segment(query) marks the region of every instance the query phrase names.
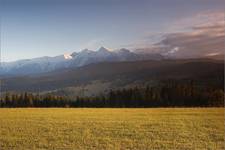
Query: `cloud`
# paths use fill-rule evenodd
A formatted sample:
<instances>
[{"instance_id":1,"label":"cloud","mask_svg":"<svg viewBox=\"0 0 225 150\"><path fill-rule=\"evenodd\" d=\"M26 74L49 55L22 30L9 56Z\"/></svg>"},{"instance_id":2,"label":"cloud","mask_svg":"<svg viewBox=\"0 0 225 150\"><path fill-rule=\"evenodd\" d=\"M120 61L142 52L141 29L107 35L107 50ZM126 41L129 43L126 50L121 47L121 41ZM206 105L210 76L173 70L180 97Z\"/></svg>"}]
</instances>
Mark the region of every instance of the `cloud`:
<instances>
[{"instance_id":1,"label":"cloud","mask_svg":"<svg viewBox=\"0 0 225 150\"><path fill-rule=\"evenodd\" d=\"M222 11L208 11L204 12L198 13L192 16L176 20L175 22L171 23L171 24L168 28L168 32L182 32L186 30L186 31L190 31L191 29L201 27L201 28L215 26L220 25L218 26L224 25L224 12Z\"/></svg>"},{"instance_id":2,"label":"cloud","mask_svg":"<svg viewBox=\"0 0 225 150\"><path fill-rule=\"evenodd\" d=\"M225 48L224 42L225 36L224 12L205 12L189 18L185 18L176 22L171 24L175 27L168 29L169 33L163 35L163 39L157 43L154 44L153 48L146 48L147 51L152 52L156 52L166 55L172 55L178 57L186 57L184 58L193 57L198 57L205 56L208 54L224 54Z\"/></svg>"},{"instance_id":3,"label":"cloud","mask_svg":"<svg viewBox=\"0 0 225 150\"><path fill-rule=\"evenodd\" d=\"M215 53L211 53L204 55L207 56L215 56L221 54L217 52Z\"/></svg>"},{"instance_id":4,"label":"cloud","mask_svg":"<svg viewBox=\"0 0 225 150\"><path fill-rule=\"evenodd\" d=\"M168 55L173 54L179 51L179 47L175 47L173 48L166 53Z\"/></svg>"}]
</instances>

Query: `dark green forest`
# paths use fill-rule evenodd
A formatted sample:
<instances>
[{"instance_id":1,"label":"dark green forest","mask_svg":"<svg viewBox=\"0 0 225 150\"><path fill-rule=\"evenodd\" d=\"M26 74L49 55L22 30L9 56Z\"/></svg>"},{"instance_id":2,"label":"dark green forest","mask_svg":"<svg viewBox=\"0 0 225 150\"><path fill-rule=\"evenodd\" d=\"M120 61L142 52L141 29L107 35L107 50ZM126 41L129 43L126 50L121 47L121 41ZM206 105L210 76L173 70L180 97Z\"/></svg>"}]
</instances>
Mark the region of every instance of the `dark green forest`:
<instances>
[{"instance_id":1,"label":"dark green forest","mask_svg":"<svg viewBox=\"0 0 225 150\"><path fill-rule=\"evenodd\" d=\"M42 95L38 94L25 92L18 94L7 92L1 99L0 103L0 107L14 108L15 107L100 107L104 107L121 108L130 107L134 108L138 107L142 108L149 107L224 107L224 88L221 88L209 86L201 86L192 81L184 83L180 83L172 81L167 81L153 87L149 86L143 87L139 87L114 90L110 90L107 94L103 95L88 97L78 97L71 99L65 96L59 96L51 94Z\"/></svg>"}]
</instances>

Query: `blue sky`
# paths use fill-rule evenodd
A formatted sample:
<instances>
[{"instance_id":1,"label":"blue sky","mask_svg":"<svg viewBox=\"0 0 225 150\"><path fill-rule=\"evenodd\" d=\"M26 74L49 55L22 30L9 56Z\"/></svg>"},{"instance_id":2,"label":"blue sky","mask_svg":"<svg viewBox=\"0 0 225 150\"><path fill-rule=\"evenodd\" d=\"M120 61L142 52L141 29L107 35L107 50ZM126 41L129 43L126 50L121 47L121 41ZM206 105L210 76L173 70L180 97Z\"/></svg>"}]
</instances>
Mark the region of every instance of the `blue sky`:
<instances>
[{"instance_id":1,"label":"blue sky","mask_svg":"<svg viewBox=\"0 0 225 150\"><path fill-rule=\"evenodd\" d=\"M126 47L135 49L144 41L146 42L146 37L152 36L150 37L147 42L152 43L157 42L157 34L167 33L178 28L171 28L171 26L184 18L190 18L190 17L203 12L218 11L224 11L224 2L221 0L0 0L1 24L1 41L2 57L3 61L9 61L27 58L31 58L43 56L53 56L66 53L69 53L87 48L94 50L101 46L104 46L108 48L115 49Z\"/></svg>"}]
</instances>

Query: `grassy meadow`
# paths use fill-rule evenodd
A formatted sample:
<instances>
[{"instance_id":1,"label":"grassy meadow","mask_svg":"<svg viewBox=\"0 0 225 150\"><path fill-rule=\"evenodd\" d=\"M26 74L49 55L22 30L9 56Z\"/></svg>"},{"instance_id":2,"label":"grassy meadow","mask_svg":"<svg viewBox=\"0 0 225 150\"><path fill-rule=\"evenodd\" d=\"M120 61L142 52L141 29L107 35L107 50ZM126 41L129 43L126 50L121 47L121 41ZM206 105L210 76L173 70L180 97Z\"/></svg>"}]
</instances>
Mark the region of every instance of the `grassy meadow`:
<instances>
[{"instance_id":1,"label":"grassy meadow","mask_svg":"<svg viewBox=\"0 0 225 150\"><path fill-rule=\"evenodd\" d=\"M192 149L204 149L220 150L224 149L224 108L179 108L133 109L90 109L86 108L82 109L65 109L61 108L47 109L4 109L0 109L0 150L10 150L15 149L19 150L30 149L74 149L78 150L93 149L99 150L104 149L130 149L134 150L157 149L183 149L187 150Z\"/></svg>"}]
</instances>

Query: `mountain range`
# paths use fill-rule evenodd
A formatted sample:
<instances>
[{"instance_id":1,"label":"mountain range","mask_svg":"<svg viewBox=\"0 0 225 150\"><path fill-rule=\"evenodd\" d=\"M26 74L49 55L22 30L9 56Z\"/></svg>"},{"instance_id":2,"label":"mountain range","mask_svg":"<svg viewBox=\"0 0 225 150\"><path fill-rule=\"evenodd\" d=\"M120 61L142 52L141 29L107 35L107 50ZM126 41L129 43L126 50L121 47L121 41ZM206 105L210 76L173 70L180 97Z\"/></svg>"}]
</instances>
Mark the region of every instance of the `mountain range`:
<instances>
[{"instance_id":1,"label":"mountain range","mask_svg":"<svg viewBox=\"0 0 225 150\"><path fill-rule=\"evenodd\" d=\"M182 82L193 80L199 83L199 86L204 85L223 87L224 79L224 55L212 55L202 58L181 59L169 57L158 53L133 52L127 49L121 49L112 51L102 47L95 51L85 49L79 52L75 52L71 54L66 54L53 57L43 57L31 59L14 61L15 62L3 62L0 68L1 90L3 92L31 92L44 94L53 93L56 95L68 96L72 98L79 96L90 96L104 94L110 91L111 89L126 88L149 85L151 86L160 85L163 80L170 80Z\"/></svg>"},{"instance_id":2,"label":"mountain range","mask_svg":"<svg viewBox=\"0 0 225 150\"><path fill-rule=\"evenodd\" d=\"M97 50L98 51L94 51L87 49L85 49L79 52L75 52L71 54L67 54L61 55L54 57L46 57L48 56L38 58L21 60L16 61L12 62L3 62L0 67L0 75L11 76L9 75L16 76L20 75L37 74L41 73L50 72L56 70L68 68L75 68L84 66L89 64L93 64L101 62L114 62L133 61L154 60L160 60L164 58L162 55L158 54L148 54L131 52L130 50L124 48L116 51L111 51L103 47L102 47Z\"/></svg>"}]
</instances>

